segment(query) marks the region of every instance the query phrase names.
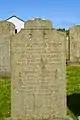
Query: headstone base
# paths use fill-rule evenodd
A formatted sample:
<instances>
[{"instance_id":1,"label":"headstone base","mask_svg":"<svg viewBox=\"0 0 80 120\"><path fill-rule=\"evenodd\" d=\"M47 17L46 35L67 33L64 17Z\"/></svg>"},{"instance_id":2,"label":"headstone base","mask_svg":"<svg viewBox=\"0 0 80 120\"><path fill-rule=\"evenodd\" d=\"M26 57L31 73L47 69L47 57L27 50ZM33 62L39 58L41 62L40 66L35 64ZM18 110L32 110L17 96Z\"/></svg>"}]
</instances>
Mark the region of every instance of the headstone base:
<instances>
[{"instance_id":1,"label":"headstone base","mask_svg":"<svg viewBox=\"0 0 80 120\"><path fill-rule=\"evenodd\" d=\"M36 119L34 118L32 119L33 118L29 119L26 118L24 119L25 118L21 119L23 118L19 119L7 118L4 120L74 120L70 117L68 116L65 118L57 118L59 117L55 118L53 118L49 119L51 118L46 119L42 118L43 119Z\"/></svg>"}]
</instances>

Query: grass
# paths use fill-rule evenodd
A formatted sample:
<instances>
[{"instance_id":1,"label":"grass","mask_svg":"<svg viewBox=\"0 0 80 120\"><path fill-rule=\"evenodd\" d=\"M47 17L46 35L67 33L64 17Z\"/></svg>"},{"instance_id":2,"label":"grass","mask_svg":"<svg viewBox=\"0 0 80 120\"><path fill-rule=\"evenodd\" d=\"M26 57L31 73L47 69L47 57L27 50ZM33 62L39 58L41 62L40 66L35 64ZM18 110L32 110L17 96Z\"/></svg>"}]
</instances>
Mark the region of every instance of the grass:
<instances>
[{"instance_id":1,"label":"grass","mask_svg":"<svg viewBox=\"0 0 80 120\"><path fill-rule=\"evenodd\" d=\"M10 93L10 85L11 87L10 82L10 78L0 78L0 120L4 120L4 117L9 117L10 115L10 105L11 107L10 98L11 94Z\"/></svg>"},{"instance_id":2,"label":"grass","mask_svg":"<svg viewBox=\"0 0 80 120\"><path fill-rule=\"evenodd\" d=\"M67 109L68 113L67 111L68 115L69 115L75 120L77 120L77 116L78 117L80 113L79 114L80 108L80 67L76 66L67 66L66 69L67 85L67 90L66 88L67 92L67 101L68 111ZM10 114L11 108L10 98L11 96L11 87L10 78L0 78L0 120L4 120L4 118L9 117L11 113Z\"/></svg>"},{"instance_id":3,"label":"grass","mask_svg":"<svg viewBox=\"0 0 80 120\"><path fill-rule=\"evenodd\" d=\"M73 118L73 120L79 120L77 118L69 108L67 110L67 114Z\"/></svg>"},{"instance_id":4,"label":"grass","mask_svg":"<svg viewBox=\"0 0 80 120\"><path fill-rule=\"evenodd\" d=\"M69 109L68 110L68 114L70 114L74 119L75 120L76 120L77 117L80 116L80 66L67 66L66 69L67 84L67 104Z\"/></svg>"},{"instance_id":5,"label":"grass","mask_svg":"<svg viewBox=\"0 0 80 120\"><path fill-rule=\"evenodd\" d=\"M73 94L76 93L78 93L76 94L80 93L80 67L78 66L67 66L66 70L67 78L67 95Z\"/></svg>"}]
</instances>

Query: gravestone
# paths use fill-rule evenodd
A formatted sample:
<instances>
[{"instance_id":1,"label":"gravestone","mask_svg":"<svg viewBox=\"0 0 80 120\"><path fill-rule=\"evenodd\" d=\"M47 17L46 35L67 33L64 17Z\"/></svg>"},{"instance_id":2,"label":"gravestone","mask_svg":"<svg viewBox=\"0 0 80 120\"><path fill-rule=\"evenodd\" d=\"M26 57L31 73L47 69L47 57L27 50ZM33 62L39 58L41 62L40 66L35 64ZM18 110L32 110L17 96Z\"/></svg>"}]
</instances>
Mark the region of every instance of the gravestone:
<instances>
[{"instance_id":1,"label":"gravestone","mask_svg":"<svg viewBox=\"0 0 80 120\"><path fill-rule=\"evenodd\" d=\"M76 25L78 26L71 27L69 30L70 44L70 61L74 63L80 63L80 26Z\"/></svg>"},{"instance_id":2,"label":"gravestone","mask_svg":"<svg viewBox=\"0 0 80 120\"><path fill-rule=\"evenodd\" d=\"M0 76L3 77L7 76L8 78L10 75L10 39L11 35L15 34L15 27L12 23L5 21L0 21Z\"/></svg>"},{"instance_id":3,"label":"gravestone","mask_svg":"<svg viewBox=\"0 0 80 120\"><path fill-rule=\"evenodd\" d=\"M61 32L56 31L58 30L53 29L51 21L39 19L38 18L36 19L27 21L25 24L25 28L20 31L19 33L12 37L11 42L11 96L11 116L12 120L33 120L31 119L37 120L41 119L41 120L45 119L52 120L66 120L66 113L67 109L66 104L66 78L65 74L66 68L65 70L66 64L66 46L65 42L66 36Z\"/></svg>"}]
</instances>

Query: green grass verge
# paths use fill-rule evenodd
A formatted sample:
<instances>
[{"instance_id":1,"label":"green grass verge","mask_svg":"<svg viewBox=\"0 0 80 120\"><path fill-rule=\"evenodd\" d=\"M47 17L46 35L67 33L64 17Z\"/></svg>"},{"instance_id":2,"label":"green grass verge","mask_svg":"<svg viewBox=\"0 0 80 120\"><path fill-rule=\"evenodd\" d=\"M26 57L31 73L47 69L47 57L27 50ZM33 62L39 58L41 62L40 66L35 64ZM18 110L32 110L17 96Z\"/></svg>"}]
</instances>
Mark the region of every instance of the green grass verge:
<instances>
[{"instance_id":1,"label":"green grass verge","mask_svg":"<svg viewBox=\"0 0 80 120\"><path fill-rule=\"evenodd\" d=\"M0 78L0 120L4 120L4 118L9 117L11 113L10 114L11 109L10 111L11 107L10 99L11 95L11 90L10 86L11 88L10 78Z\"/></svg>"},{"instance_id":2,"label":"green grass verge","mask_svg":"<svg viewBox=\"0 0 80 120\"><path fill-rule=\"evenodd\" d=\"M67 85L67 95L73 94L75 93L79 94L78 93L80 94L80 66L67 66L66 69Z\"/></svg>"},{"instance_id":3,"label":"green grass verge","mask_svg":"<svg viewBox=\"0 0 80 120\"><path fill-rule=\"evenodd\" d=\"M73 120L77 120L77 118L80 114L80 66L67 66L66 68L66 72L67 84L67 88L68 102L69 109L68 110L68 115L69 113L72 117L73 118L75 119Z\"/></svg>"}]
</instances>

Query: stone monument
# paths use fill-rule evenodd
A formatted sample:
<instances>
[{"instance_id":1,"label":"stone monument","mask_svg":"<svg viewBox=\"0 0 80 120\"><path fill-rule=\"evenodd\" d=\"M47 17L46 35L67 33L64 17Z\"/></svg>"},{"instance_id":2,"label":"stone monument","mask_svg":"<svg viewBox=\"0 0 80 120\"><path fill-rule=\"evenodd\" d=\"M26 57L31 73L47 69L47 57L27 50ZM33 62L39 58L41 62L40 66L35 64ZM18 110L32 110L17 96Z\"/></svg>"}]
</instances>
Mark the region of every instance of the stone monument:
<instances>
[{"instance_id":1,"label":"stone monument","mask_svg":"<svg viewBox=\"0 0 80 120\"><path fill-rule=\"evenodd\" d=\"M4 76L10 77L10 39L11 35L15 34L15 27L12 23L5 21L0 21L0 77L6 77Z\"/></svg>"},{"instance_id":2,"label":"stone monument","mask_svg":"<svg viewBox=\"0 0 80 120\"><path fill-rule=\"evenodd\" d=\"M41 120L45 119L50 120L65 120L67 119L66 115L67 111L66 102L66 55L66 43L65 45L66 34L56 31L58 30L53 29L52 24L49 20L44 20L40 18L35 18L34 20L30 20L26 22L25 23L25 28L20 31L19 33L12 37L11 42L11 96L11 120Z\"/></svg>"},{"instance_id":3,"label":"stone monument","mask_svg":"<svg viewBox=\"0 0 80 120\"><path fill-rule=\"evenodd\" d=\"M80 26L77 25L72 27L69 29L70 45L70 62L76 63L80 63Z\"/></svg>"}]
</instances>

